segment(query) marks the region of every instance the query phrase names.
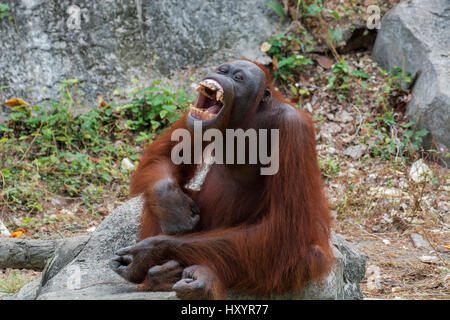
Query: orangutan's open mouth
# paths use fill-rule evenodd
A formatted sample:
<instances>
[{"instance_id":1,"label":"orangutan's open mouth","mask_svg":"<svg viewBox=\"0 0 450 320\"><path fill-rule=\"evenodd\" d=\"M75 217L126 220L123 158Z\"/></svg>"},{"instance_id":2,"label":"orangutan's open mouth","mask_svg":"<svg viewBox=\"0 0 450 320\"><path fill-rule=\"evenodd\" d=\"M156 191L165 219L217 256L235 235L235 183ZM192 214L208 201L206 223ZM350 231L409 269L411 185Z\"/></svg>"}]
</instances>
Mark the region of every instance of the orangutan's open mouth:
<instances>
[{"instance_id":1,"label":"orangutan's open mouth","mask_svg":"<svg viewBox=\"0 0 450 320\"><path fill-rule=\"evenodd\" d=\"M190 106L190 114L195 118L201 120L209 120L213 119L217 116L224 106L224 91L221 85L217 81L210 79L202 80L196 90L200 93L195 104Z\"/></svg>"}]
</instances>

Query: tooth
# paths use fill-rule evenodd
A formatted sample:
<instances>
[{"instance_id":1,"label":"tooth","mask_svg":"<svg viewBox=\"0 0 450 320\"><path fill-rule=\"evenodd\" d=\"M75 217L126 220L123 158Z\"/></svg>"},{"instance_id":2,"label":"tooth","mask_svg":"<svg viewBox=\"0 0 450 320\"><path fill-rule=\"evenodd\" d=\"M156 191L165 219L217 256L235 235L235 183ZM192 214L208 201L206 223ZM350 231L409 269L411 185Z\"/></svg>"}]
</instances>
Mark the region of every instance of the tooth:
<instances>
[{"instance_id":1,"label":"tooth","mask_svg":"<svg viewBox=\"0 0 450 320\"><path fill-rule=\"evenodd\" d=\"M216 100L219 101L223 103L223 92L218 90L216 93Z\"/></svg>"},{"instance_id":2,"label":"tooth","mask_svg":"<svg viewBox=\"0 0 450 320\"><path fill-rule=\"evenodd\" d=\"M205 110L205 111L201 109L197 108L192 104L188 107L190 107L190 110L191 114L198 118L202 120L209 120L214 118L217 116L214 114L212 114Z\"/></svg>"}]
</instances>

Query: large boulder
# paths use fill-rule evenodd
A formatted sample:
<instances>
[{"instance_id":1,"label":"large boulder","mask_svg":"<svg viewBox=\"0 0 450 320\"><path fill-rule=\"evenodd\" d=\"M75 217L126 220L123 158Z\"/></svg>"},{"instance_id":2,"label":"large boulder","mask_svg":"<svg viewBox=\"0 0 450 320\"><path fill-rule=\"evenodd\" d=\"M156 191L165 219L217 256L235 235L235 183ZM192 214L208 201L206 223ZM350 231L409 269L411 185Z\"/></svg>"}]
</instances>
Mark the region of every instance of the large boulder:
<instances>
[{"instance_id":1,"label":"large boulder","mask_svg":"<svg viewBox=\"0 0 450 320\"><path fill-rule=\"evenodd\" d=\"M410 120L418 123L418 129L425 128L431 133L424 142L426 147L437 147L439 152L444 155L450 152L450 62L450 0L413 0L402 2L386 14L381 21L381 26L373 50L373 56L380 66L388 70L396 66L403 67L405 72L410 72L413 86L412 90L413 96L409 104L406 114ZM450 165L450 158L446 158L447 165Z\"/></svg>"},{"instance_id":2,"label":"large boulder","mask_svg":"<svg viewBox=\"0 0 450 320\"><path fill-rule=\"evenodd\" d=\"M279 20L273 10L266 5L266 0L231 1L211 0L180 1L176 0L156 1L129 0L117 1L60 0L56 1L34 0L18 0L6 2L11 5L8 18L0 19L1 56L0 63L0 100L16 96L36 104L48 98L55 98L62 80L76 78L83 82L87 102L91 104L99 93L109 97L116 88L125 91L131 87L130 80L135 78L144 83L154 76L167 76L178 70L188 67L211 66L226 60L244 56L256 60L265 59L258 47L277 28Z\"/></svg>"},{"instance_id":3,"label":"large boulder","mask_svg":"<svg viewBox=\"0 0 450 320\"><path fill-rule=\"evenodd\" d=\"M63 250L50 261L44 270L41 278L29 284L16 294L0 297L0 299L111 299L176 299L175 292L137 292L136 286L127 282L112 271L108 265L109 260L119 248L134 244L137 240L137 227L142 205L142 198L135 198L130 200L110 214L92 234L88 240L83 243L84 247L76 255L70 254L63 254ZM365 273L365 266L366 256L362 255L356 248L338 235L334 234L331 240L337 262L330 274L321 286L311 284L301 297L292 293L272 298L281 299L363 299L359 284ZM235 292L230 294L230 298L241 299L249 298Z\"/></svg>"}]
</instances>

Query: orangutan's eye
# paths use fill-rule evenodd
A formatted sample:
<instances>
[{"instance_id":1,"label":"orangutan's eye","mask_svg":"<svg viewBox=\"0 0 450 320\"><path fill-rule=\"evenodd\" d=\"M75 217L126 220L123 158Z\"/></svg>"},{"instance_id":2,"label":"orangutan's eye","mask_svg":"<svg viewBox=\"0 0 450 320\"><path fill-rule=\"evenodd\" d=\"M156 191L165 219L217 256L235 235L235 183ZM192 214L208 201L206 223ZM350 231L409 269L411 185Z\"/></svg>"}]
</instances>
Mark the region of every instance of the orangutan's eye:
<instances>
[{"instance_id":1,"label":"orangutan's eye","mask_svg":"<svg viewBox=\"0 0 450 320\"><path fill-rule=\"evenodd\" d=\"M240 72L236 73L233 77L236 81L240 81L244 80L244 77L242 73Z\"/></svg>"},{"instance_id":2,"label":"orangutan's eye","mask_svg":"<svg viewBox=\"0 0 450 320\"><path fill-rule=\"evenodd\" d=\"M224 74L228 72L229 70L229 66L227 65L223 65L218 68L219 73L223 73Z\"/></svg>"}]
</instances>

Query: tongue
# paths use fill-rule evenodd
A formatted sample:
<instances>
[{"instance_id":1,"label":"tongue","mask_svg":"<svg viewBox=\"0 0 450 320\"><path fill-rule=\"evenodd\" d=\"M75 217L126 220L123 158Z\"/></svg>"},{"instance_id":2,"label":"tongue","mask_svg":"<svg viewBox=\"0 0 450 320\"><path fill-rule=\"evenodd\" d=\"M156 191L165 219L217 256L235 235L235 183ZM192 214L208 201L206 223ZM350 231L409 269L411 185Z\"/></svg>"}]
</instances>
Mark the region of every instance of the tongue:
<instances>
[{"instance_id":1,"label":"tongue","mask_svg":"<svg viewBox=\"0 0 450 320\"><path fill-rule=\"evenodd\" d=\"M220 111L221 107L222 106L216 105L214 105L210 107L207 110L207 112L212 114L216 114Z\"/></svg>"}]
</instances>

